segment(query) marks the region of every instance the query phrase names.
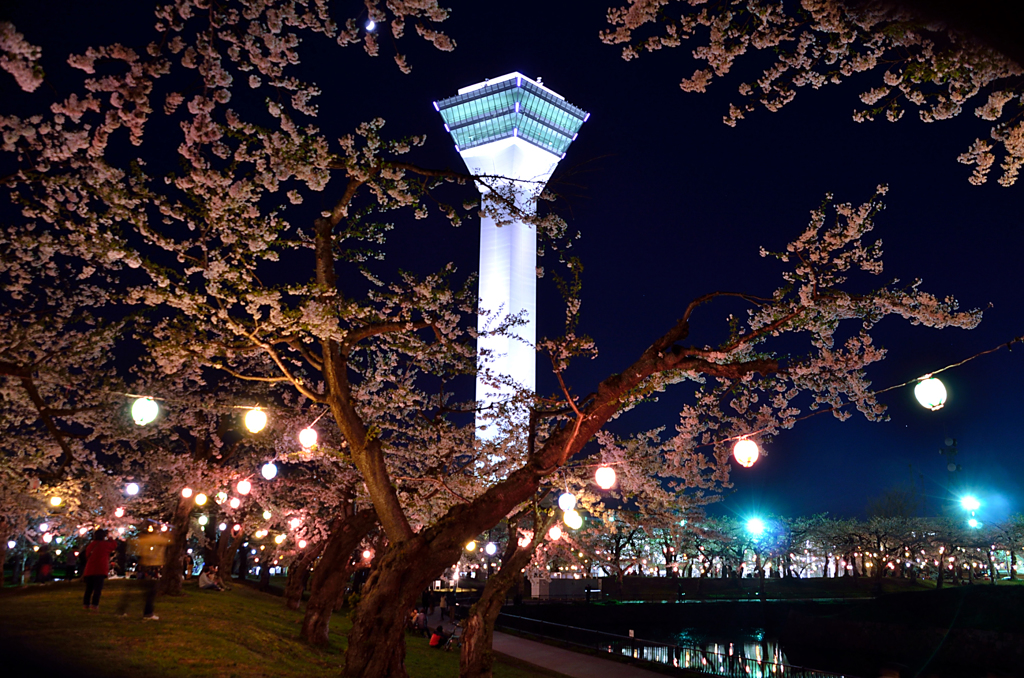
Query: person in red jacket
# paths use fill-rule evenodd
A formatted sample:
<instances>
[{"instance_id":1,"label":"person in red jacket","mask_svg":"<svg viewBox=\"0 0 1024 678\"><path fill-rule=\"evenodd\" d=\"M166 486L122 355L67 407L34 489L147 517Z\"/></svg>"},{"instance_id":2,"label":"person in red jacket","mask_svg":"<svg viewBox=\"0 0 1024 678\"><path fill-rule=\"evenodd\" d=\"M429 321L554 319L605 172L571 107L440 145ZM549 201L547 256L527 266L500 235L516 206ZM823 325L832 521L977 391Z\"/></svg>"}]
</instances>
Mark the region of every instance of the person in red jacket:
<instances>
[{"instance_id":1,"label":"person in red jacket","mask_svg":"<svg viewBox=\"0 0 1024 678\"><path fill-rule=\"evenodd\" d=\"M103 587L109 568L110 556L118 547L116 540L107 540L107 529L98 529L94 534L94 539L85 547L84 554L85 566L83 572L83 577L86 583L86 588L84 598L84 609L89 610L97 610Z\"/></svg>"}]
</instances>

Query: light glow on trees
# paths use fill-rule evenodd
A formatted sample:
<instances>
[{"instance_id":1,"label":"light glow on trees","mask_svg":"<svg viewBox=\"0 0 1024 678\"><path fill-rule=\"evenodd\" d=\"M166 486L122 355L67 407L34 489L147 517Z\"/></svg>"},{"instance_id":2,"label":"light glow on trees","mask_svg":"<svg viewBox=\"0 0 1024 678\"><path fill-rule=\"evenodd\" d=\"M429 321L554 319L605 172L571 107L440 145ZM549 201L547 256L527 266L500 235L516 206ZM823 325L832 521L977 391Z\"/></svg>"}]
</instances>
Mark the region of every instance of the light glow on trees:
<instances>
[{"instance_id":1,"label":"light glow on trees","mask_svg":"<svg viewBox=\"0 0 1024 678\"><path fill-rule=\"evenodd\" d=\"M595 483L602 489L607 490L612 488L616 481L616 474L613 468L607 466L603 466L598 468L595 474Z\"/></svg>"},{"instance_id":2,"label":"light glow on trees","mask_svg":"<svg viewBox=\"0 0 1024 678\"><path fill-rule=\"evenodd\" d=\"M248 495L251 490L251 483L247 480L242 479L237 483L236 488L239 494L244 495Z\"/></svg>"},{"instance_id":3,"label":"light glow on trees","mask_svg":"<svg viewBox=\"0 0 1024 678\"><path fill-rule=\"evenodd\" d=\"M927 376L915 386L914 394L919 403L923 406L932 411L937 411L943 407L947 398L947 392L942 382L936 378Z\"/></svg>"},{"instance_id":4,"label":"light glow on trees","mask_svg":"<svg viewBox=\"0 0 1024 678\"><path fill-rule=\"evenodd\" d=\"M757 537L761 536L766 531L766 523L760 518L754 517L747 520L746 525L746 529L752 536Z\"/></svg>"},{"instance_id":5,"label":"light glow on trees","mask_svg":"<svg viewBox=\"0 0 1024 678\"><path fill-rule=\"evenodd\" d=\"M278 470L276 465L272 462L267 462L262 466L261 471L261 475L267 480L271 480L277 476Z\"/></svg>"},{"instance_id":6,"label":"light glow on trees","mask_svg":"<svg viewBox=\"0 0 1024 678\"><path fill-rule=\"evenodd\" d=\"M575 508L577 501L576 497L572 493L566 492L560 495L558 499L558 507L565 512L571 511Z\"/></svg>"},{"instance_id":7,"label":"light glow on trees","mask_svg":"<svg viewBox=\"0 0 1024 678\"><path fill-rule=\"evenodd\" d=\"M264 429L268 421L266 413L259 408L253 408L248 411L245 416L244 421L246 428L252 433L258 433Z\"/></svg>"},{"instance_id":8,"label":"light glow on trees","mask_svg":"<svg viewBox=\"0 0 1024 678\"><path fill-rule=\"evenodd\" d=\"M303 448L309 449L315 446L318 440L318 434L316 430L312 428L305 428L299 432L298 437L299 441Z\"/></svg>"},{"instance_id":9,"label":"light glow on trees","mask_svg":"<svg viewBox=\"0 0 1024 678\"><path fill-rule=\"evenodd\" d=\"M205 505L209 499L204 493L200 493L195 496L195 500L196 505L201 506Z\"/></svg>"},{"instance_id":10,"label":"light glow on trees","mask_svg":"<svg viewBox=\"0 0 1024 678\"><path fill-rule=\"evenodd\" d=\"M733 450L733 456L740 465L747 468L751 467L759 457L759 450L757 444L753 441L746 438L742 438L735 443Z\"/></svg>"},{"instance_id":11,"label":"light glow on trees","mask_svg":"<svg viewBox=\"0 0 1024 678\"><path fill-rule=\"evenodd\" d=\"M138 425L141 426L151 423L156 419L159 413L159 407L153 399L145 397L135 399L131 411L134 422Z\"/></svg>"},{"instance_id":12,"label":"light glow on trees","mask_svg":"<svg viewBox=\"0 0 1024 678\"><path fill-rule=\"evenodd\" d=\"M189 487L184 487L181 492L181 496L186 499L192 497L193 493L193 490Z\"/></svg>"}]
</instances>

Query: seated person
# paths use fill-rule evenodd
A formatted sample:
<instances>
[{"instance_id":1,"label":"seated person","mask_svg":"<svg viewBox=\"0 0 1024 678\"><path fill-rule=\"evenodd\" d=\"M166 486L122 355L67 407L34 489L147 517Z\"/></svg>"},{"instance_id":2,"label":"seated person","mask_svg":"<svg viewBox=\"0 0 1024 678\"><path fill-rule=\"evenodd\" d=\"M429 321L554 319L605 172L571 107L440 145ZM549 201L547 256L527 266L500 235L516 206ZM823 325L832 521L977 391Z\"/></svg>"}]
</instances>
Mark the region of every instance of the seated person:
<instances>
[{"instance_id":1,"label":"seated person","mask_svg":"<svg viewBox=\"0 0 1024 678\"><path fill-rule=\"evenodd\" d=\"M220 583L215 571L211 570L208 566L204 566L198 580L199 589L223 591L224 587Z\"/></svg>"},{"instance_id":2,"label":"seated person","mask_svg":"<svg viewBox=\"0 0 1024 678\"><path fill-rule=\"evenodd\" d=\"M428 624L426 615L422 609L419 609L415 616L413 624L414 631L418 633L426 634L428 630Z\"/></svg>"},{"instance_id":3,"label":"seated person","mask_svg":"<svg viewBox=\"0 0 1024 678\"><path fill-rule=\"evenodd\" d=\"M445 633L442 625L438 625L429 640L429 646L435 648L443 648L448 638L448 637Z\"/></svg>"}]
</instances>

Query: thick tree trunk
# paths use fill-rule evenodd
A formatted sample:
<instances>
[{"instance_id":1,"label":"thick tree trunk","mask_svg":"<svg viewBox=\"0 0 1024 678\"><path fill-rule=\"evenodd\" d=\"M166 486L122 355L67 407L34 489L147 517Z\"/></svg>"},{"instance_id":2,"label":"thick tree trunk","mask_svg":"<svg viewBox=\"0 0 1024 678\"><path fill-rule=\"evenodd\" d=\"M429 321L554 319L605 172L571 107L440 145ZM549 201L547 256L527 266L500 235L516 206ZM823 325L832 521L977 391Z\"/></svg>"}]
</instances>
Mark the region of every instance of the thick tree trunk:
<instances>
[{"instance_id":1,"label":"thick tree trunk","mask_svg":"<svg viewBox=\"0 0 1024 678\"><path fill-rule=\"evenodd\" d=\"M465 622L461 642L460 667L460 678L492 678L493 652L493 635L495 622L507 597L508 591L521 580L521 571L530 561L547 528L537 529L531 544L519 548L517 530L513 527L509 531L509 538L500 570L488 579L480 598L470 609Z\"/></svg>"},{"instance_id":2,"label":"thick tree trunk","mask_svg":"<svg viewBox=\"0 0 1024 678\"><path fill-rule=\"evenodd\" d=\"M184 558L188 536L189 522L193 505L191 500L178 495L177 503L171 521L172 525L171 542L168 546L166 554L166 561L163 567L159 584L160 593L164 595L182 595L182 591L184 576Z\"/></svg>"},{"instance_id":3,"label":"thick tree trunk","mask_svg":"<svg viewBox=\"0 0 1024 678\"><path fill-rule=\"evenodd\" d=\"M322 540L298 556L288 568L288 577L284 596L286 609L299 610L302 596L305 590L310 577L310 569L323 550L327 541Z\"/></svg>"},{"instance_id":4,"label":"thick tree trunk","mask_svg":"<svg viewBox=\"0 0 1024 678\"><path fill-rule=\"evenodd\" d=\"M324 547L320 561L313 574L312 591L307 604L300 634L301 638L312 645L321 646L328 644L330 620L337 601L344 591L352 570L350 563L352 553L377 521L374 509L365 509L347 518L335 520L332 524L331 534Z\"/></svg>"}]
</instances>

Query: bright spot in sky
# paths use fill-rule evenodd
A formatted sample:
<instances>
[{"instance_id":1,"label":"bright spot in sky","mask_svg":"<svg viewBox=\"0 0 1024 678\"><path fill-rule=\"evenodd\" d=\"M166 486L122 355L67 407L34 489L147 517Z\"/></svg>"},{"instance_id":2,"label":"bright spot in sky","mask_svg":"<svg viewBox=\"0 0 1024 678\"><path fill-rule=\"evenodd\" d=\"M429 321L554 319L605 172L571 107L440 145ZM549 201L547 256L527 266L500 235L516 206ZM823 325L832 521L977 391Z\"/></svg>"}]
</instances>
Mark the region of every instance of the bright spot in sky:
<instances>
[{"instance_id":1,"label":"bright spot in sky","mask_svg":"<svg viewBox=\"0 0 1024 678\"><path fill-rule=\"evenodd\" d=\"M365 26L366 30L370 32L374 31L376 27L376 23L373 19L369 19L366 23Z\"/></svg>"},{"instance_id":2,"label":"bright spot in sky","mask_svg":"<svg viewBox=\"0 0 1024 678\"><path fill-rule=\"evenodd\" d=\"M766 528L765 524L763 520L755 517L748 520L746 524L746 528L751 535L756 536L763 534Z\"/></svg>"}]
</instances>

